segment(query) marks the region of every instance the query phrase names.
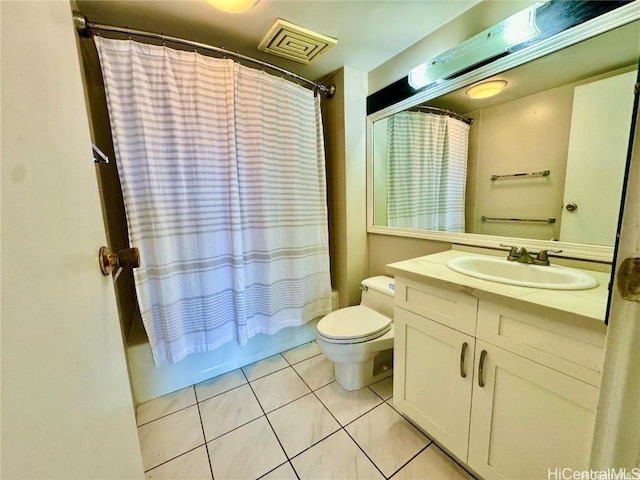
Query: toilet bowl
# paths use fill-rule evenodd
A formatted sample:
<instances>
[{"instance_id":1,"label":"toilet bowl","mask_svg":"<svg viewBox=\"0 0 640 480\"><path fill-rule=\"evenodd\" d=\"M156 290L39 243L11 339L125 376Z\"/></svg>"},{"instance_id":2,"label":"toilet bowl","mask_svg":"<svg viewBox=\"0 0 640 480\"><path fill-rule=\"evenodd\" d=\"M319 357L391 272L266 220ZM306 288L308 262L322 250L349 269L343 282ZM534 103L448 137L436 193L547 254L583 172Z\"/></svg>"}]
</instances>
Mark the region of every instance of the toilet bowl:
<instances>
[{"instance_id":1,"label":"toilet bowl","mask_svg":"<svg viewBox=\"0 0 640 480\"><path fill-rule=\"evenodd\" d=\"M317 325L317 344L328 359L333 362L336 380L345 390L355 390L371 384L390 376L393 371L393 346L394 338L393 321L394 279L386 276L378 276L363 280L361 301L360 305L340 309L329 314L320 320Z\"/></svg>"}]
</instances>

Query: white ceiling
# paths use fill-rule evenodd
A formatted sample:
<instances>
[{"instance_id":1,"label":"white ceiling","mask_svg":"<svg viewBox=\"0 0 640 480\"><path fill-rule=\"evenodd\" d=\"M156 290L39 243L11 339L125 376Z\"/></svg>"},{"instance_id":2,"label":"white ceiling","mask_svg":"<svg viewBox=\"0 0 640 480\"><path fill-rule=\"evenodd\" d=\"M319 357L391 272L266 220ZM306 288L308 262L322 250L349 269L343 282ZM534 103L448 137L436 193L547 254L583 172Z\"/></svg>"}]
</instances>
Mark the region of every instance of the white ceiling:
<instances>
[{"instance_id":1,"label":"white ceiling","mask_svg":"<svg viewBox=\"0 0 640 480\"><path fill-rule=\"evenodd\" d=\"M203 0L76 0L79 9L90 21L150 31L213 45L266 61L311 79L318 79L344 65L363 71L369 72L461 14L482 0L262 0L250 11L238 14L225 13L215 9ZM338 44L310 65L304 65L259 51L257 47L263 37L278 17L308 29L338 39Z\"/></svg>"}]
</instances>

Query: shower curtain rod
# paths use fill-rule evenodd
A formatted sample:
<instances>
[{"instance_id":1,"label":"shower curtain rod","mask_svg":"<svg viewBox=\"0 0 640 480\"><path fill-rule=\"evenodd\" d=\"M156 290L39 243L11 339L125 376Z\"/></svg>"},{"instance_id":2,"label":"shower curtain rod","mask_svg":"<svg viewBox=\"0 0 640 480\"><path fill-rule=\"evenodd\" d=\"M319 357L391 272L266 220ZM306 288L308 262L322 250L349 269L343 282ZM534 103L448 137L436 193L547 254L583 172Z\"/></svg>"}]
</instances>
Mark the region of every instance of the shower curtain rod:
<instances>
[{"instance_id":1,"label":"shower curtain rod","mask_svg":"<svg viewBox=\"0 0 640 480\"><path fill-rule=\"evenodd\" d=\"M418 106L414 109L421 110L425 110L439 114L444 115L450 116L470 125L474 124L474 119L465 117L455 112L449 110L436 107L428 106Z\"/></svg>"},{"instance_id":2,"label":"shower curtain rod","mask_svg":"<svg viewBox=\"0 0 640 480\"><path fill-rule=\"evenodd\" d=\"M200 49L213 51L217 53L253 63L280 73L312 86L315 91L319 91L327 98L332 98L335 93L336 87L332 84L328 86L322 85L294 73L272 64L235 52L230 51L223 48L209 45L177 37L174 37L152 32L96 23L90 21L81 12L73 11L73 20L77 30L81 35L90 36L93 31L105 31L145 37L184 45Z\"/></svg>"}]
</instances>

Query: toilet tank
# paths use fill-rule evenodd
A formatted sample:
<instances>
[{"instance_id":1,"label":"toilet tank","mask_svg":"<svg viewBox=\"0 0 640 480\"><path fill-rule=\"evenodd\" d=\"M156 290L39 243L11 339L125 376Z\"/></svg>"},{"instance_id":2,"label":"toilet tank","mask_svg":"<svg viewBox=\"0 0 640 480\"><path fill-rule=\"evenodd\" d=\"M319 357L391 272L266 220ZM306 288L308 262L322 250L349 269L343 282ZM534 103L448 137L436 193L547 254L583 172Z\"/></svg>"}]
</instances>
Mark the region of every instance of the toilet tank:
<instances>
[{"instance_id":1,"label":"toilet tank","mask_svg":"<svg viewBox=\"0 0 640 480\"><path fill-rule=\"evenodd\" d=\"M361 301L361 305L368 307L390 318L393 318L394 306L394 290L395 284L393 278L385 276L377 276L363 280L361 284L362 292Z\"/></svg>"}]
</instances>

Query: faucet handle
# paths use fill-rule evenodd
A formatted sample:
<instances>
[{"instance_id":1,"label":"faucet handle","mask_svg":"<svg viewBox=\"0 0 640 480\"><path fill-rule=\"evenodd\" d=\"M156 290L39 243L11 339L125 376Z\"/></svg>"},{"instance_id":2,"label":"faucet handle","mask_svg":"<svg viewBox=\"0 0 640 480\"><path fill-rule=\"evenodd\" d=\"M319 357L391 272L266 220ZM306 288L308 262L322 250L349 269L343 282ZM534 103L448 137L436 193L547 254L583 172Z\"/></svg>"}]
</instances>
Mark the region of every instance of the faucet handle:
<instances>
[{"instance_id":1,"label":"faucet handle","mask_svg":"<svg viewBox=\"0 0 640 480\"><path fill-rule=\"evenodd\" d=\"M500 243L499 245L503 247L506 247L510 249L507 259L509 261L515 261L518 257L519 256L518 251L518 247L513 245L509 245Z\"/></svg>"},{"instance_id":2,"label":"faucet handle","mask_svg":"<svg viewBox=\"0 0 640 480\"><path fill-rule=\"evenodd\" d=\"M509 255L512 256L516 254L518 247L514 245L510 245L501 243L499 244L501 247L505 247L510 249Z\"/></svg>"},{"instance_id":3,"label":"faucet handle","mask_svg":"<svg viewBox=\"0 0 640 480\"><path fill-rule=\"evenodd\" d=\"M548 253L560 253L563 251L561 250L552 250L546 249L544 250L540 250L537 254L536 258L536 262L539 262L545 265L549 265Z\"/></svg>"}]
</instances>

